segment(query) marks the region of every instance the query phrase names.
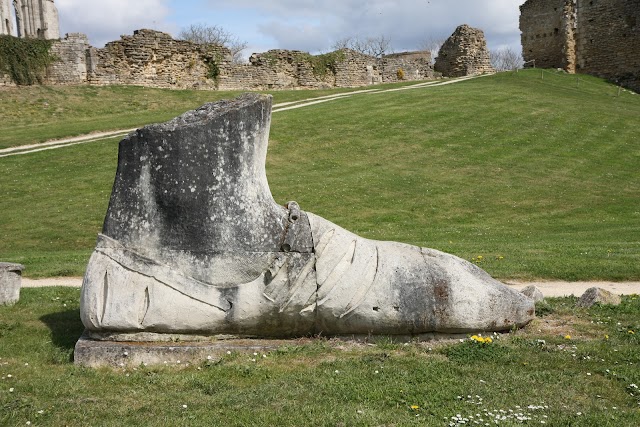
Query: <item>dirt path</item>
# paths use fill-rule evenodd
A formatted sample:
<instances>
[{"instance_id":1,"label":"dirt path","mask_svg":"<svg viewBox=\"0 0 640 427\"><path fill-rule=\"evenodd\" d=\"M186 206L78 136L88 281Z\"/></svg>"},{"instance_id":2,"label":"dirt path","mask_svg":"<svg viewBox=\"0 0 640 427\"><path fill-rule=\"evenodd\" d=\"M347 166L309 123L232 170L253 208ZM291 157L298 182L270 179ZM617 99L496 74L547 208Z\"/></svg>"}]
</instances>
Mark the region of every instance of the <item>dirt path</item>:
<instances>
[{"instance_id":1,"label":"dirt path","mask_svg":"<svg viewBox=\"0 0 640 427\"><path fill-rule=\"evenodd\" d=\"M444 81L428 81L391 89L380 89L370 88L358 90L350 92L305 99L291 102L286 102L273 105L272 113L307 107L318 104L338 100L356 95L418 89L428 87L434 87L462 82L470 79L482 77L487 75L470 76L452 79ZM61 148L84 143L100 141L108 138L123 137L137 128L103 132L95 132L84 135L56 140L47 141L43 143L19 146L2 149L0 149L0 158L5 157L32 153Z\"/></svg>"},{"instance_id":2,"label":"dirt path","mask_svg":"<svg viewBox=\"0 0 640 427\"><path fill-rule=\"evenodd\" d=\"M509 281L505 283L514 288L520 290L527 286L532 284L539 288L545 297L571 296L570 295L581 296L589 287L599 287L608 290L613 293L623 295L640 294L640 282L614 282L600 281L578 282L550 281L534 282ZM80 287L82 283L82 277L57 277L53 278L35 279L22 278L22 287L29 288L36 287L57 286Z\"/></svg>"}]
</instances>

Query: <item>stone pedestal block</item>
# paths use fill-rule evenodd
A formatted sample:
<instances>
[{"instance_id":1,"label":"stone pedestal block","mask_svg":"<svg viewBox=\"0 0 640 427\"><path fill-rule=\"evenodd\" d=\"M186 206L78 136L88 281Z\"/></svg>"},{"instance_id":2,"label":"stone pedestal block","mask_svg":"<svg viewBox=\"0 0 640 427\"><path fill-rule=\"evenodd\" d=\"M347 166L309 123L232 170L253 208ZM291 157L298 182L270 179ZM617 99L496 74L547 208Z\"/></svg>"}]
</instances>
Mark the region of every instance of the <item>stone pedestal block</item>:
<instances>
[{"instance_id":1,"label":"stone pedestal block","mask_svg":"<svg viewBox=\"0 0 640 427\"><path fill-rule=\"evenodd\" d=\"M21 283L21 273L24 268L24 266L20 264L0 262L0 305L13 305L19 300Z\"/></svg>"}]
</instances>

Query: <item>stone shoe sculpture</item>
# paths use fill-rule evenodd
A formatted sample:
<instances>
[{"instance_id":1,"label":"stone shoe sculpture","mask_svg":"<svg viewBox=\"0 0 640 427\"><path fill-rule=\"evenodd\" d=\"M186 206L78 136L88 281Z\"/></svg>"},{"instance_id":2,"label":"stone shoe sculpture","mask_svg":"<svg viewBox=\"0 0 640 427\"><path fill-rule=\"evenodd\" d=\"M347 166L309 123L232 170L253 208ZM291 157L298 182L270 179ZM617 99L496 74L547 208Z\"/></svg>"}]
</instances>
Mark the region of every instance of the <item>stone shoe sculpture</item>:
<instances>
[{"instance_id":1,"label":"stone shoe sculpture","mask_svg":"<svg viewBox=\"0 0 640 427\"><path fill-rule=\"evenodd\" d=\"M294 201L283 207L274 202L266 178L265 167L272 97L250 94L206 105L163 124L145 126L120 142L117 173L103 229L85 273L81 298L81 319L92 336L138 333L288 337L320 333L326 335L358 335L365 334L412 335L506 330L526 324L534 317L534 301L491 278L487 273L463 259L438 251L400 243L368 240L351 233L319 216L303 211Z\"/></svg>"}]
</instances>

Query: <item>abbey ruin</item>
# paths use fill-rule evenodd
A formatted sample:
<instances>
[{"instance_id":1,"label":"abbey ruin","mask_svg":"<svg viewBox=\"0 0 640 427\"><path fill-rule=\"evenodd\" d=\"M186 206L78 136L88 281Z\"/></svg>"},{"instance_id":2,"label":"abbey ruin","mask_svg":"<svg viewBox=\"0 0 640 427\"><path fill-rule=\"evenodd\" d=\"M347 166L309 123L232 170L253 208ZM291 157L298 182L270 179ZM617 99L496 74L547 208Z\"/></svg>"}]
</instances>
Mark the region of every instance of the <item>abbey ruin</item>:
<instances>
[{"instance_id":1,"label":"abbey ruin","mask_svg":"<svg viewBox=\"0 0 640 427\"><path fill-rule=\"evenodd\" d=\"M315 56L305 52L288 50L274 50L253 54L246 65L233 63L231 52L223 46L198 44L187 41L173 39L170 34L148 29L140 29L131 36L126 35L102 48L91 47L85 34L72 33L53 43L51 52L57 60L47 68L44 84L136 85L151 87L183 89L255 90L276 89L354 87L403 80L421 80L434 78L430 52L426 51L396 53L379 58L346 49ZM9 78L0 74L0 85L13 85Z\"/></svg>"},{"instance_id":2,"label":"abbey ruin","mask_svg":"<svg viewBox=\"0 0 640 427\"><path fill-rule=\"evenodd\" d=\"M640 0L529 0L521 6L520 26L523 54L526 65L542 68L561 68L571 73L581 73L590 74L606 78L640 92Z\"/></svg>"},{"instance_id":3,"label":"abbey ruin","mask_svg":"<svg viewBox=\"0 0 640 427\"><path fill-rule=\"evenodd\" d=\"M14 35L12 10L15 14L16 30L17 36L23 38L60 39L58 12L53 0L13 0L13 10L9 0L0 0L0 35Z\"/></svg>"}]
</instances>

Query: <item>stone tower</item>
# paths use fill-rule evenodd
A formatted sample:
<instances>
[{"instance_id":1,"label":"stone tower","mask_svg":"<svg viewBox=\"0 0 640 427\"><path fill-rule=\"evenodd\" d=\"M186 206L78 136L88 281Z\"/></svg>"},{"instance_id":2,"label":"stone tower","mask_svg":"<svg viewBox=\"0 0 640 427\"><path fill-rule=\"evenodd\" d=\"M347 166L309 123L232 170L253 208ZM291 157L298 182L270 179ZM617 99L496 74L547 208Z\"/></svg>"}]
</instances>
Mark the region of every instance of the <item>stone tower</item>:
<instances>
[{"instance_id":1,"label":"stone tower","mask_svg":"<svg viewBox=\"0 0 640 427\"><path fill-rule=\"evenodd\" d=\"M458 27L455 31L445 42L440 49L434 67L435 71L440 72L446 77L460 77L465 76L496 72L491 65L489 53L483 31L479 29L473 28L465 24Z\"/></svg>"},{"instance_id":2,"label":"stone tower","mask_svg":"<svg viewBox=\"0 0 640 427\"><path fill-rule=\"evenodd\" d=\"M13 0L16 16L17 29L18 37L25 38L56 39L60 39L59 23L58 12L53 0Z\"/></svg>"},{"instance_id":3,"label":"stone tower","mask_svg":"<svg viewBox=\"0 0 640 427\"><path fill-rule=\"evenodd\" d=\"M0 0L0 35L13 35L13 18L11 13L10 0Z\"/></svg>"}]
</instances>

